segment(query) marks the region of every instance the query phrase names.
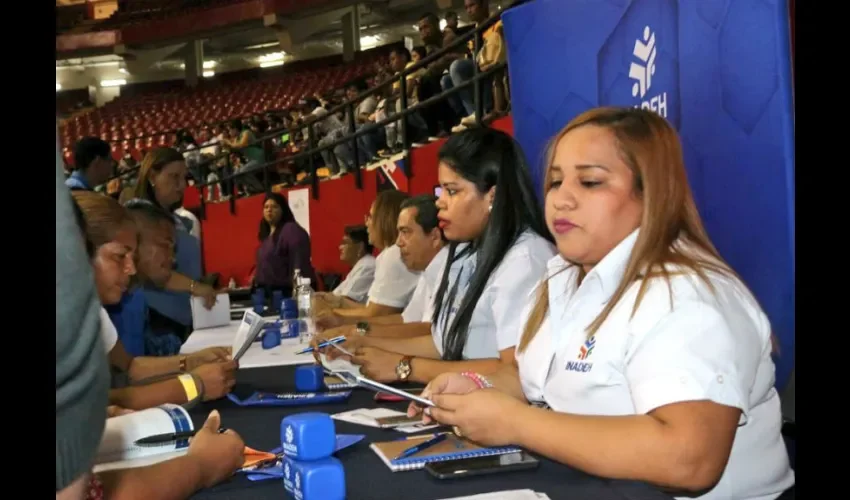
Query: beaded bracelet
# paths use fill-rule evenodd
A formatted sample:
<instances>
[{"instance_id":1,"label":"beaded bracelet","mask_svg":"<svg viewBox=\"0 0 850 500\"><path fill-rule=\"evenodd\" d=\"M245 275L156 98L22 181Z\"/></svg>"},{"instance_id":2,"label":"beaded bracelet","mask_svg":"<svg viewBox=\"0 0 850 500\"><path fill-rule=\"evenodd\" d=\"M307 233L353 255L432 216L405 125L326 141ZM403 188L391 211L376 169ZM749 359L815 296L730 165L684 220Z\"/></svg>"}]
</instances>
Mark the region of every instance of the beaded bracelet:
<instances>
[{"instance_id":1,"label":"beaded bracelet","mask_svg":"<svg viewBox=\"0 0 850 500\"><path fill-rule=\"evenodd\" d=\"M479 389L489 388L493 387L492 383L480 374L474 372L470 372L462 372L461 375L469 379L474 382Z\"/></svg>"}]
</instances>

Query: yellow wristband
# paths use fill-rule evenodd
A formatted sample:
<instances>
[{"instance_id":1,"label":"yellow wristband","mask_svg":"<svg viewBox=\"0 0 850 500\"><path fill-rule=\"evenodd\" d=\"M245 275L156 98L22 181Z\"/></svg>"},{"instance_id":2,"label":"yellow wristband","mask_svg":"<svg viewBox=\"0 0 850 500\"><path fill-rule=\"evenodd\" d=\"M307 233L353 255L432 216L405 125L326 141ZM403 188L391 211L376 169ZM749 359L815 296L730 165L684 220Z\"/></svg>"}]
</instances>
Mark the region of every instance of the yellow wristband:
<instances>
[{"instance_id":1,"label":"yellow wristband","mask_svg":"<svg viewBox=\"0 0 850 500\"><path fill-rule=\"evenodd\" d=\"M183 374L178 377L178 379L181 383L183 387L187 397L187 401L192 401L197 398L198 394L198 389L194 380L191 374Z\"/></svg>"}]
</instances>

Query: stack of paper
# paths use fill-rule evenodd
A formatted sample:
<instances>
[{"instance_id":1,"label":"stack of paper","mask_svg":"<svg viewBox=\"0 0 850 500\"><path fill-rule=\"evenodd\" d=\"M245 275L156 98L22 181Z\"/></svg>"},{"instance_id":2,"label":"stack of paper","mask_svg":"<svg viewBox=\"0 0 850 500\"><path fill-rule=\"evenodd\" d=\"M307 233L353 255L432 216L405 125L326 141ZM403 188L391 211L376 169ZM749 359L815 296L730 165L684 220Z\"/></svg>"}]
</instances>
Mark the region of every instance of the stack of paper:
<instances>
[{"instance_id":1,"label":"stack of paper","mask_svg":"<svg viewBox=\"0 0 850 500\"><path fill-rule=\"evenodd\" d=\"M524 490L515 490L494 492L470 496L458 497L454 497L450 499L442 499L445 500L549 500L549 496L544 493L540 493L526 489Z\"/></svg>"}]
</instances>

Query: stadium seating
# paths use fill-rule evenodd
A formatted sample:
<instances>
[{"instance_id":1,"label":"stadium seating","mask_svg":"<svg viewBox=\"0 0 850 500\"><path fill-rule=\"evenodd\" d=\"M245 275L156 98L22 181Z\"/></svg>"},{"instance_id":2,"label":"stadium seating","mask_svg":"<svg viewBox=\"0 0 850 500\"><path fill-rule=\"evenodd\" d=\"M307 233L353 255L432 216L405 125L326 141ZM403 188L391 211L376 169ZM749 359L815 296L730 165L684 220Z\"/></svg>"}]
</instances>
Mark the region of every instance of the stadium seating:
<instances>
[{"instance_id":1,"label":"stadium seating","mask_svg":"<svg viewBox=\"0 0 850 500\"><path fill-rule=\"evenodd\" d=\"M139 150L173 143L175 130L185 128L195 134L205 125L222 122L229 119L246 117L291 107L301 99L319 93L323 94L342 87L348 82L368 75L373 72L375 62L386 59L385 51L369 51L352 64L272 75L264 78L217 84L213 81L201 88L195 90L183 88L164 93L155 93L129 97L120 97L95 110L68 120L60 129L60 138L66 163L72 164L72 148L77 139L86 136L96 136L113 143L113 156L118 160L127 150L138 160L141 156Z\"/></svg>"}]
</instances>

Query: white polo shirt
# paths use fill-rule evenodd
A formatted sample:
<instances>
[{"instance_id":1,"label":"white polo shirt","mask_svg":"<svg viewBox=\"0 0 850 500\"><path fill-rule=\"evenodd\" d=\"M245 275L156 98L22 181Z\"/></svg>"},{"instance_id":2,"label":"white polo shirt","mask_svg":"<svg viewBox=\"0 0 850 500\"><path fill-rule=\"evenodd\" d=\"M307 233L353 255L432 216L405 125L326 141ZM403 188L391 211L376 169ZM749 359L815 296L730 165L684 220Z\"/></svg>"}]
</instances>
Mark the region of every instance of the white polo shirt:
<instances>
[{"instance_id":1,"label":"white polo shirt","mask_svg":"<svg viewBox=\"0 0 850 500\"><path fill-rule=\"evenodd\" d=\"M403 323L422 322L431 322L431 317L426 318L425 313L429 308L434 293L436 292L448 252L448 247L444 246L435 256L420 276L410 301L402 313Z\"/></svg>"},{"instance_id":2,"label":"white polo shirt","mask_svg":"<svg viewBox=\"0 0 850 500\"><path fill-rule=\"evenodd\" d=\"M621 280L639 232L635 231L616 247L576 287L578 267L569 265L558 255L549 264L549 314L524 353L516 353L523 391L529 401L546 403L555 411L584 415L640 415L669 404L704 399L743 410L727 467L718 485L699 499L773 499L795 482L782 438L780 400L774 387L775 368L771 358L770 323L753 296L739 280L715 273L708 273L714 292L687 270L671 277L671 289L663 278L654 279L647 288L639 308L631 316L640 283L631 285L594 336L588 340L586 329L610 299Z\"/></svg>"},{"instance_id":3,"label":"white polo shirt","mask_svg":"<svg viewBox=\"0 0 850 500\"><path fill-rule=\"evenodd\" d=\"M352 268L344 280L334 289L332 293L338 296L347 297L357 302L364 303L368 297L368 294L373 282L375 274L376 260L374 256L367 254L359 259Z\"/></svg>"},{"instance_id":4,"label":"white polo shirt","mask_svg":"<svg viewBox=\"0 0 850 500\"><path fill-rule=\"evenodd\" d=\"M102 306L99 311L100 325L100 335L105 347L106 353L109 354L116 344L118 339L117 331L109 316L108 312Z\"/></svg>"},{"instance_id":5,"label":"white polo shirt","mask_svg":"<svg viewBox=\"0 0 850 500\"><path fill-rule=\"evenodd\" d=\"M404 309L409 302L416 286L420 273L408 270L401 258L400 251L396 245L392 245L381 252L376 259L374 280L368 294L368 301L374 303L395 308Z\"/></svg>"},{"instance_id":6,"label":"white polo shirt","mask_svg":"<svg viewBox=\"0 0 850 500\"><path fill-rule=\"evenodd\" d=\"M540 280L545 274L547 263L556 253L554 245L532 231L525 231L504 256L501 262L491 274L473 310L463 352L463 359L480 359L499 358L499 351L516 346L522 328L521 314ZM476 268L476 254L456 258L452 263L446 293L438 300L449 301L450 292L457 281L458 287L453 304L441 307L441 317L437 323L432 323L431 329L436 348L442 357L444 350L443 345L444 325L451 325ZM430 319L433 315L434 306L432 302L424 314ZM458 245L456 256L467 245ZM439 277L443 275L445 264L440 269ZM444 323L445 314L450 314L448 321Z\"/></svg>"}]
</instances>

